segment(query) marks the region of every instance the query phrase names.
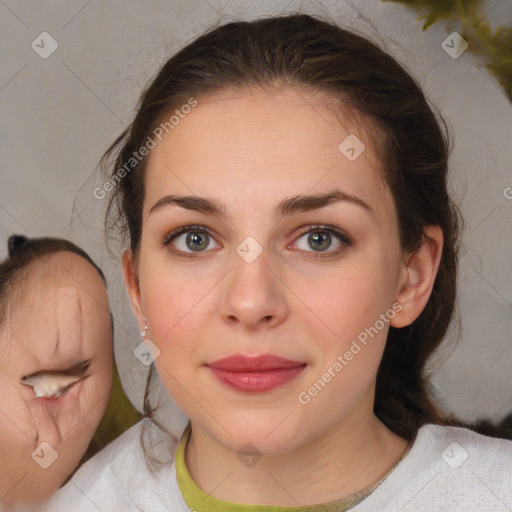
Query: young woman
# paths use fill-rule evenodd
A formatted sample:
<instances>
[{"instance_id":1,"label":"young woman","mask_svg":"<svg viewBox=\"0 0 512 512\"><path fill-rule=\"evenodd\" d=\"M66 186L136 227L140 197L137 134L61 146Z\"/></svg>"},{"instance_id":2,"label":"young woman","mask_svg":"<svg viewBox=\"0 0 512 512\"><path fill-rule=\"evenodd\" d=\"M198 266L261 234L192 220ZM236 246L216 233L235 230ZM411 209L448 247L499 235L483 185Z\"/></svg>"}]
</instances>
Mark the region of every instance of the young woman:
<instances>
[{"instance_id":1,"label":"young woman","mask_svg":"<svg viewBox=\"0 0 512 512\"><path fill-rule=\"evenodd\" d=\"M104 190L114 189L107 218L125 234L129 245L122 258L126 286L141 332L167 393L191 421L183 429L155 438L150 448L144 435L166 431L166 424L152 420L153 405L146 400L146 418L88 462L49 504L48 510L211 511L351 510L355 512L411 510L508 510L512 509L512 441L491 438L450 424L438 410L429 390L426 362L442 341L455 309L460 216L447 191L449 145L442 121L436 117L415 80L389 55L364 38L313 16L295 15L226 24L208 32L170 58L142 96L135 119L105 155L114 160ZM154 374L152 365L146 395Z\"/></svg>"},{"instance_id":2,"label":"young woman","mask_svg":"<svg viewBox=\"0 0 512 512\"><path fill-rule=\"evenodd\" d=\"M109 401L112 383L112 326L105 279L102 271L83 250L67 240L51 238L32 238L16 235L9 237L9 254L0 264L0 509L15 510L45 501L54 494L78 465L96 431Z\"/></svg>"}]
</instances>

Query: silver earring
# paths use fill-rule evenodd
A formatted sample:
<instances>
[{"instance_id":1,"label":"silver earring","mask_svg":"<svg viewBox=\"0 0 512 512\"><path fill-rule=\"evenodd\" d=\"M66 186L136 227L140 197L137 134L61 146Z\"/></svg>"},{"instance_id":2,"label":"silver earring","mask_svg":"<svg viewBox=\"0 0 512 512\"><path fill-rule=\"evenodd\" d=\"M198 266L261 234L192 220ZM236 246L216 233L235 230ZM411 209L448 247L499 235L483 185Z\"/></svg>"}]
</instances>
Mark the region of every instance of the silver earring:
<instances>
[{"instance_id":1,"label":"silver earring","mask_svg":"<svg viewBox=\"0 0 512 512\"><path fill-rule=\"evenodd\" d=\"M153 363L160 353L159 349L156 347L148 336L148 327L146 319L144 317L145 326L143 331L140 331L141 339L141 344L145 345L145 347L149 349L150 352L144 351L141 353L139 358L143 363L146 366ZM144 360L141 358L143 357L147 358Z\"/></svg>"},{"instance_id":2,"label":"silver earring","mask_svg":"<svg viewBox=\"0 0 512 512\"><path fill-rule=\"evenodd\" d=\"M148 328L146 319L144 319L145 323L145 326L143 331L140 331L141 339L143 342L147 334Z\"/></svg>"}]
</instances>

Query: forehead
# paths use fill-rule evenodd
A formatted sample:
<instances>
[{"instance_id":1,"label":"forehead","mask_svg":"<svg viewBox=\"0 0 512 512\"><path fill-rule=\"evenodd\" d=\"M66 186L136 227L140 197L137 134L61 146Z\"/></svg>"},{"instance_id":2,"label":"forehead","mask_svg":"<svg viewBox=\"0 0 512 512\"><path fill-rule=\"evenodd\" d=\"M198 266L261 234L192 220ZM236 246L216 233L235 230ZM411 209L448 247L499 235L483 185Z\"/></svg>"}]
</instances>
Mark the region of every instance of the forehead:
<instances>
[{"instance_id":1,"label":"forehead","mask_svg":"<svg viewBox=\"0 0 512 512\"><path fill-rule=\"evenodd\" d=\"M274 206L276 198L285 195L303 194L313 189L318 193L338 187L373 203L377 212L382 214L391 205L387 188L381 178L382 168L370 138L366 133L352 110L333 109L334 101L328 102L326 96L288 88L272 91L255 89L236 91L226 91L203 98L197 98L198 105L175 126L150 153L145 178L144 217L163 191L195 195L214 195L226 204L258 204L260 208ZM355 136L366 148L355 160L350 161L340 149L340 143Z\"/></svg>"},{"instance_id":2,"label":"forehead","mask_svg":"<svg viewBox=\"0 0 512 512\"><path fill-rule=\"evenodd\" d=\"M12 303L10 309L13 314L17 312L32 313L29 317L25 317L24 323L28 324L35 319L39 322L59 320L64 320L81 315L83 311L96 305L104 307L108 305L105 285L97 271L90 263L80 256L66 251L59 252L42 256L30 264L25 275L12 292L10 299Z\"/></svg>"},{"instance_id":3,"label":"forehead","mask_svg":"<svg viewBox=\"0 0 512 512\"><path fill-rule=\"evenodd\" d=\"M111 345L107 341L111 335L109 303L105 285L96 268L79 255L66 252L60 252L35 260L28 268L28 272L22 276L9 295L5 320L0 327L0 355L8 350L12 360L27 361L27 356L37 367L54 366L56 352L71 363L83 357L84 350L91 354L95 352L106 354L105 347Z\"/></svg>"}]
</instances>

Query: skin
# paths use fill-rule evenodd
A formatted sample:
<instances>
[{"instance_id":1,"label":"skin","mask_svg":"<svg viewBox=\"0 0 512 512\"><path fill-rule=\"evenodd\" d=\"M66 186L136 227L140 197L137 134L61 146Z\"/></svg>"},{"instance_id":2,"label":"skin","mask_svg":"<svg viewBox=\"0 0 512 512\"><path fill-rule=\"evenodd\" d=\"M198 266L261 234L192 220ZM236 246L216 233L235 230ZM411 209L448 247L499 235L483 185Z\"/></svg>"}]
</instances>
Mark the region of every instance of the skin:
<instances>
[{"instance_id":1,"label":"skin","mask_svg":"<svg viewBox=\"0 0 512 512\"><path fill-rule=\"evenodd\" d=\"M383 353L389 322L306 406L298 402L298 394L313 385L349 347L356 336L398 302L403 308L389 323L397 328L411 324L420 314L430 297L441 255L442 233L439 227L429 227L423 247L414 255L405 255L399 245L397 216L392 196L379 177L380 164L365 133L350 123L350 116L336 117L319 96L286 88L276 91L251 90L221 93L198 100L198 105L149 155L145 185L142 238L138 253L123 253L124 279L141 331L147 319L148 336L161 352L154 362L165 388L191 420L192 430L185 457L188 470L198 486L218 499L241 503L289 506L309 505L339 499L377 482L395 465L406 449L407 441L392 433L373 413L376 374ZM205 364L233 354L272 354L308 364L298 377L273 391L250 394L228 388L215 378ZM316 210L275 218L271 215L276 204L288 196L326 192L336 188L357 196L372 206L373 213L345 200ZM166 194L212 197L227 205L225 218L170 205L149 213L152 206ZM333 236L328 251L320 253L301 231L318 223L339 228L353 238L353 245L345 246ZM183 234L166 247L161 241L172 229L195 223L214 230L208 246L195 253ZM338 150L338 145L352 132L366 144L366 150L352 163ZM253 263L247 263L235 250L248 235L259 243L263 252ZM239 456L257 452L263 457L250 467ZM195 258L179 257L179 250Z\"/></svg>"},{"instance_id":2,"label":"skin","mask_svg":"<svg viewBox=\"0 0 512 512\"><path fill-rule=\"evenodd\" d=\"M8 507L42 502L53 495L76 467L86 450L107 407L112 387L112 340L108 299L105 285L95 268L83 258L73 253L61 251L37 260L30 265L27 279L22 282L21 294L15 294L11 309L0 329L0 410L0 460L11 462L0 467L0 501ZM42 370L63 370L92 357L87 377L50 405L35 398L33 388L20 384L20 377ZM49 443L59 456L46 470L31 457L35 449L40 461L47 460L53 451L39 448L42 442Z\"/></svg>"}]
</instances>

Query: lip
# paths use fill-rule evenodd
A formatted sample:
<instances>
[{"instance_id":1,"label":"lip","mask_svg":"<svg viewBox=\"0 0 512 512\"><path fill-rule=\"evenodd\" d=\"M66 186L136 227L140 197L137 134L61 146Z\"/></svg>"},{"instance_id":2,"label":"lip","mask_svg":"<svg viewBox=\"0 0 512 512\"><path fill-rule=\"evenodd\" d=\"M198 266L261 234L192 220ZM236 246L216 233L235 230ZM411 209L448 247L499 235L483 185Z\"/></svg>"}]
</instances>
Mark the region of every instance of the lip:
<instances>
[{"instance_id":1,"label":"lip","mask_svg":"<svg viewBox=\"0 0 512 512\"><path fill-rule=\"evenodd\" d=\"M297 377L304 369L308 364L304 362L295 361L268 354L257 356L247 356L239 354L235 354L206 365L217 379L224 384L239 391L248 392L263 392L271 390L281 386Z\"/></svg>"},{"instance_id":2,"label":"lip","mask_svg":"<svg viewBox=\"0 0 512 512\"><path fill-rule=\"evenodd\" d=\"M294 361L270 354L265 354L258 356L248 356L241 354L235 354L206 365L212 368L233 372L259 372L271 370L293 368L305 365L307 363L300 361Z\"/></svg>"}]
</instances>

